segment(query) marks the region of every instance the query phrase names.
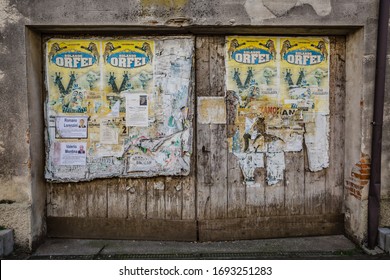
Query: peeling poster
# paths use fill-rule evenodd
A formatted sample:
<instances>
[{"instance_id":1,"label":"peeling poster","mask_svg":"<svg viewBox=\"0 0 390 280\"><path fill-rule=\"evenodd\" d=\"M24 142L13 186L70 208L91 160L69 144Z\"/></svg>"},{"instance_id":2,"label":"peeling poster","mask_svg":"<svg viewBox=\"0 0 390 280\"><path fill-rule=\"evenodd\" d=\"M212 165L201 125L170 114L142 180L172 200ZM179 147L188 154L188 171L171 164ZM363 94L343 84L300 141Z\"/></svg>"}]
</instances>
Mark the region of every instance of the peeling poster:
<instances>
[{"instance_id":1,"label":"peeling poster","mask_svg":"<svg viewBox=\"0 0 390 280\"><path fill-rule=\"evenodd\" d=\"M310 170L317 171L328 167L329 163L328 131L329 99L329 38L315 37L264 37L230 36L226 38L226 74L227 92L226 96L229 151L237 156L246 183L254 182L254 168L266 168L267 177L266 181L268 185L273 185L283 180L283 176L285 168L284 153L302 151L304 142L306 144ZM255 158L261 156L266 158L264 166L245 163L244 158Z\"/></svg>"},{"instance_id":2,"label":"peeling poster","mask_svg":"<svg viewBox=\"0 0 390 280\"><path fill-rule=\"evenodd\" d=\"M48 94L45 102L46 124L46 179L59 182L80 181L117 176L122 177L148 177L162 175L188 175L190 168L190 159L192 151L192 117L193 113L192 82L194 40L192 36L172 36L168 37L96 37L80 39L70 39L52 38L45 43L46 73L46 86ZM77 153L82 146L83 153Z\"/></svg>"}]
</instances>

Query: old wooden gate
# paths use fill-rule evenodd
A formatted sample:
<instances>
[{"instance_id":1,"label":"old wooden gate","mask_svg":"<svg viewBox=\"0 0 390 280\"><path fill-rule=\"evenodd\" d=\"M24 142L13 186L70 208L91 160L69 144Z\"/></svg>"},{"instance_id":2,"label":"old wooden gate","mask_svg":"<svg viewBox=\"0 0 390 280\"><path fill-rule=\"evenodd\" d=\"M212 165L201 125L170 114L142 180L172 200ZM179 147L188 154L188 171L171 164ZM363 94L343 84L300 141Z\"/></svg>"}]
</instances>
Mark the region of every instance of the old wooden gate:
<instances>
[{"instance_id":1,"label":"old wooden gate","mask_svg":"<svg viewBox=\"0 0 390 280\"><path fill-rule=\"evenodd\" d=\"M160 240L228 240L334 234L343 232L343 210L344 151L345 43L345 37L330 37L329 120L329 167L315 172L309 170L306 145L301 151L285 153L285 168L282 181L269 186L266 181L266 169L257 167L254 172L256 187L246 185L239 161L235 155L228 151L228 123L201 123L195 113L194 128L194 152L191 159L193 164L189 176L181 177L160 177L137 179L114 178L75 183L48 183L47 202L47 218L48 236L56 237ZM210 97L226 97L225 70L225 36L196 36L195 41L195 108L199 105L200 99Z\"/></svg>"}]
</instances>

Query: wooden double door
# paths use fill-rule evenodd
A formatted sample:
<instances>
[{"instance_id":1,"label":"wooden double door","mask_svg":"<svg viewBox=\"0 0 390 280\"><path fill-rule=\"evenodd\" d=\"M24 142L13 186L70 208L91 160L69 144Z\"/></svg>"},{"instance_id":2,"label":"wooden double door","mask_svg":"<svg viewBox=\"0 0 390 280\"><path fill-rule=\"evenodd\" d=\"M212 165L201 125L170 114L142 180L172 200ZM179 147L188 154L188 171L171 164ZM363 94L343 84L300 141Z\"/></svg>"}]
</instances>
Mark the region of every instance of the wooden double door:
<instances>
[{"instance_id":1,"label":"wooden double door","mask_svg":"<svg viewBox=\"0 0 390 280\"><path fill-rule=\"evenodd\" d=\"M194 119L192 167L189 176L181 177L160 177L136 179L115 178L76 183L47 183L47 222L48 236L54 237L155 240L204 241L229 240L336 234L342 233L344 229L343 200L344 170L344 120L345 86L345 37L330 37L329 126L329 167L316 172L309 171L307 149L304 144L302 151L285 153L285 168L282 181L270 186L266 182L266 171L263 167L255 169L254 176L261 187L251 187L244 183L244 177L237 157L228 150L228 123L200 123L196 113ZM225 36L198 36L193 38L195 46L194 89L194 107L196 112L199 99L210 97L226 97L225 72Z\"/></svg>"}]
</instances>

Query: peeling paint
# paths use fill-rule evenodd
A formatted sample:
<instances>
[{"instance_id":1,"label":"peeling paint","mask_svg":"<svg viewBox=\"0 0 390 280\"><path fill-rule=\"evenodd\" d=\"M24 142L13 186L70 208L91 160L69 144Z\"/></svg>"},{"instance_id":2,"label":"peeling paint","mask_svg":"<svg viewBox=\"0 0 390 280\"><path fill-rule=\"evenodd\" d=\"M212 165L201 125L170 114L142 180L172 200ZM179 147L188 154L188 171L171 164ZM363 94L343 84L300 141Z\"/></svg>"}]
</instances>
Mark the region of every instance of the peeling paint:
<instances>
[{"instance_id":1,"label":"peeling paint","mask_svg":"<svg viewBox=\"0 0 390 280\"><path fill-rule=\"evenodd\" d=\"M15 5L10 5L10 1L6 0L0 0L0 31L3 32L6 25L10 23L15 23L17 22L23 17L16 8Z\"/></svg>"},{"instance_id":2,"label":"peeling paint","mask_svg":"<svg viewBox=\"0 0 390 280\"><path fill-rule=\"evenodd\" d=\"M255 153L251 154L245 153L238 153L240 154L235 154L239 159L239 164L243 174L246 183L250 182L254 182L255 178L254 173L256 168L263 168L265 167L264 160L264 154L262 153Z\"/></svg>"},{"instance_id":3,"label":"peeling paint","mask_svg":"<svg viewBox=\"0 0 390 280\"><path fill-rule=\"evenodd\" d=\"M3 71L1 69L0 72L0 80L2 80L3 79L5 75Z\"/></svg>"},{"instance_id":4,"label":"peeling paint","mask_svg":"<svg viewBox=\"0 0 390 280\"><path fill-rule=\"evenodd\" d=\"M277 17L281 17L282 16L295 7L298 7L304 5L309 5L313 8L317 15L322 17L330 14L332 10L331 1L329 0L317 1L319 0L262 0L264 7L268 9L270 13Z\"/></svg>"},{"instance_id":5,"label":"peeling paint","mask_svg":"<svg viewBox=\"0 0 390 280\"><path fill-rule=\"evenodd\" d=\"M307 152L310 171L318 171L323 169L329 167L329 125L328 116L317 113L315 122L306 124L306 131L304 135L305 144L307 148Z\"/></svg>"},{"instance_id":6,"label":"peeling paint","mask_svg":"<svg viewBox=\"0 0 390 280\"><path fill-rule=\"evenodd\" d=\"M267 173L266 180L268 185L274 185L276 184L284 179L285 161L284 152L277 152L271 153L273 152L269 153L266 153L266 167Z\"/></svg>"},{"instance_id":7,"label":"peeling paint","mask_svg":"<svg viewBox=\"0 0 390 280\"><path fill-rule=\"evenodd\" d=\"M276 15L269 10L262 2L263 1L255 0L246 0L245 5L244 5L247 12L250 18L252 23L260 23L265 20L268 19L276 18Z\"/></svg>"},{"instance_id":8,"label":"peeling paint","mask_svg":"<svg viewBox=\"0 0 390 280\"><path fill-rule=\"evenodd\" d=\"M198 97L198 119L199 123L204 124L226 124L226 106L224 97Z\"/></svg>"}]
</instances>

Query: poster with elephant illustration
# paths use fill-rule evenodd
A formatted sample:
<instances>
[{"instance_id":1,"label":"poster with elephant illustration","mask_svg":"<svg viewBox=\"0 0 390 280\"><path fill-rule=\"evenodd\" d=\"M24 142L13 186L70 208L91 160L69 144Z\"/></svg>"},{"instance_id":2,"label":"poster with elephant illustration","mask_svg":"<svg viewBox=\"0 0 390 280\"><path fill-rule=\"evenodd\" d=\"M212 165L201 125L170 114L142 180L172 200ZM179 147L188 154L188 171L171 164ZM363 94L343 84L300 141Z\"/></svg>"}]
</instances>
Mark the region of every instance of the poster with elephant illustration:
<instances>
[{"instance_id":1,"label":"poster with elephant illustration","mask_svg":"<svg viewBox=\"0 0 390 280\"><path fill-rule=\"evenodd\" d=\"M283 180L283 175L285 167L284 152L298 152L302 150L304 142L308 148L309 164L310 170L316 171L327 167L329 163L328 148L329 82L329 38L315 37L269 37L229 36L226 39L225 53L226 61L226 96L229 151L237 156L245 181L249 185L255 184L255 179L252 175L255 168L267 168L267 183L272 186ZM259 165L254 159L264 159L265 165Z\"/></svg>"},{"instance_id":2,"label":"poster with elephant illustration","mask_svg":"<svg viewBox=\"0 0 390 280\"><path fill-rule=\"evenodd\" d=\"M193 103L191 89L192 60L194 49L194 39L190 36L177 36L169 38L159 37L150 38L100 37L80 39L71 39L51 38L46 43L46 85L47 93L46 106L47 146L46 179L55 182L80 181L117 176L122 177L148 177L162 175L188 175L190 168L190 159L192 148L192 109ZM77 160L73 165L70 158L66 161L57 160L64 155L58 154L63 150L54 147L64 147L70 143L74 145L80 142L85 150L83 165ZM144 168L147 162L152 163L149 168ZM176 81L171 81L174 76Z\"/></svg>"}]
</instances>

